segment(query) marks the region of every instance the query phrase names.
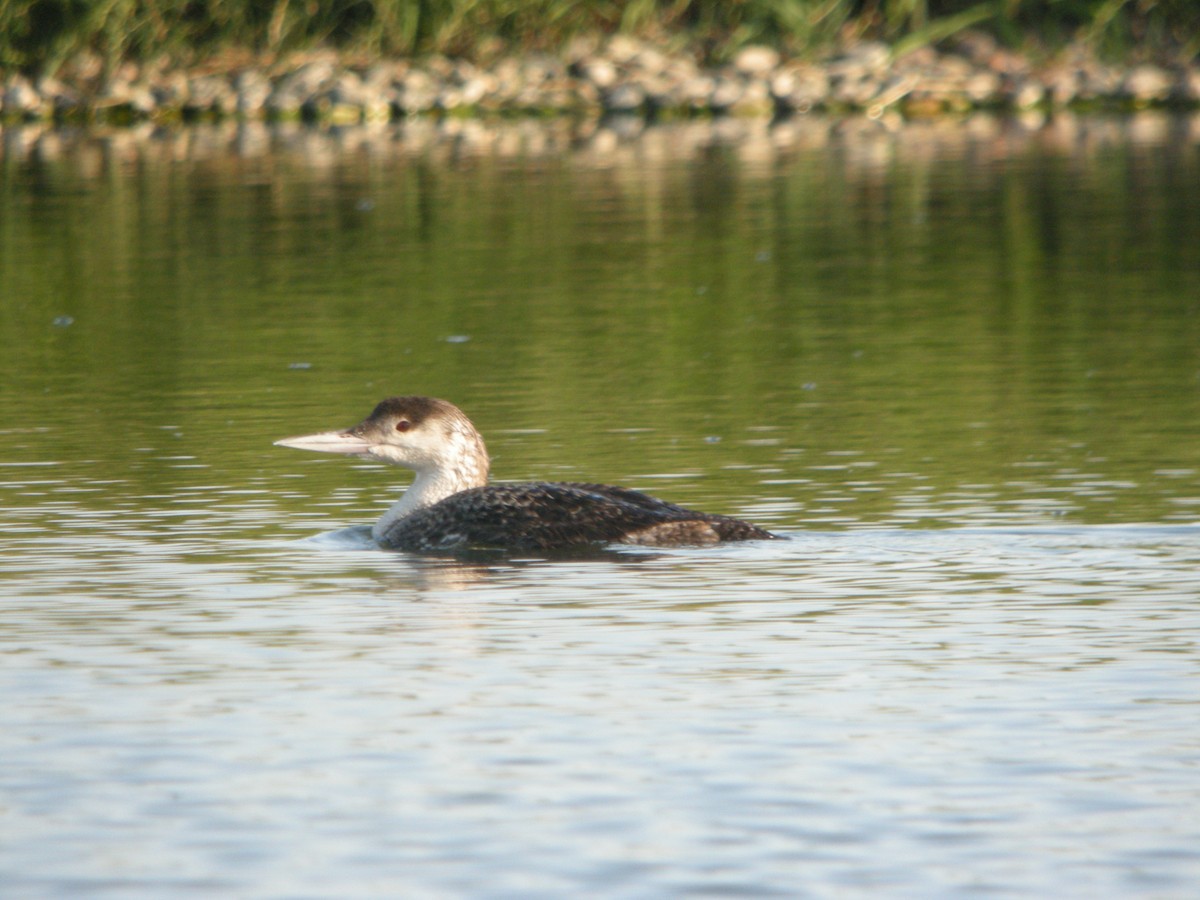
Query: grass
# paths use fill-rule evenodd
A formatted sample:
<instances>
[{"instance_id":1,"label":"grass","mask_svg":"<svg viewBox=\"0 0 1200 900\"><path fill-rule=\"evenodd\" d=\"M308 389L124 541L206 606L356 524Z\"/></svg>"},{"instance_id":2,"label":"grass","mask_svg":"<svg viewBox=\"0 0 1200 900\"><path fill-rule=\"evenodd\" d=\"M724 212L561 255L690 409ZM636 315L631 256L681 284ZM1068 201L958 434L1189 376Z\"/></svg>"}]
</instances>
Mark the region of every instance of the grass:
<instances>
[{"instance_id":1,"label":"grass","mask_svg":"<svg viewBox=\"0 0 1200 900\"><path fill-rule=\"evenodd\" d=\"M1200 50L1195 22L1195 0L791 0L435 0L41 0L0 0L0 69L52 75L69 59L83 53L95 54L108 69L125 60L144 61L165 57L180 64L235 49L270 56L327 45L356 53L403 55L438 53L479 57L509 49L554 50L577 35L626 33L693 48L705 61L720 61L747 44L764 43L794 54L809 53L850 37L882 39L907 49L944 39L967 27L985 28L1008 44L1050 46L1080 39L1102 53L1128 58L1153 53L1193 59Z\"/></svg>"}]
</instances>

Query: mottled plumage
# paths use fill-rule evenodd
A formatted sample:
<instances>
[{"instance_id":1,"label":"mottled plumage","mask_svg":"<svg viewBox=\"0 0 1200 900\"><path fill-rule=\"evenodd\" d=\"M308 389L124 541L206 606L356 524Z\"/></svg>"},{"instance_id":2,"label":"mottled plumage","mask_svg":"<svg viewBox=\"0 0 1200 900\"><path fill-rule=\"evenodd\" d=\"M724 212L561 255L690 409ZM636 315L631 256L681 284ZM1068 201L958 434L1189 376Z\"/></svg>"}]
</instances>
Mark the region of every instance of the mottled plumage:
<instances>
[{"instance_id":1,"label":"mottled plumage","mask_svg":"<svg viewBox=\"0 0 1200 900\"><path fill-rule=\"evenodd\" d=\"M438 551L462 547L503 546L526 550L545 550L590 543L623 543L657 545L700 544L732 540L766 539L774 536L738 519L695 512L632 490L599 485L537 482L489 485L461 491L392 523L378 539L386 546L403 550Z\"/></svg>"},{"instance_id":2,"label":"mottled plumage","mask_svg":"<svg viewBox=\"0 0 1200 900\"><path fill-rule=\"evenodd\" d=\"M659 545L696 544L774 538L770 533L742 520L694 511L630 489L598 484L540 482L487 484L489 461L483 441L465 415L449 402L426 397L396 397L381 402L367 419L347 431L322 433L276 442L284 446L355 455L412 468L418 474L412 485L372 529L374 537L382 546L405 551L444 552L491 546L521 550L550 550L593 544L616 543Z\"/></svg>"}]
</instances>

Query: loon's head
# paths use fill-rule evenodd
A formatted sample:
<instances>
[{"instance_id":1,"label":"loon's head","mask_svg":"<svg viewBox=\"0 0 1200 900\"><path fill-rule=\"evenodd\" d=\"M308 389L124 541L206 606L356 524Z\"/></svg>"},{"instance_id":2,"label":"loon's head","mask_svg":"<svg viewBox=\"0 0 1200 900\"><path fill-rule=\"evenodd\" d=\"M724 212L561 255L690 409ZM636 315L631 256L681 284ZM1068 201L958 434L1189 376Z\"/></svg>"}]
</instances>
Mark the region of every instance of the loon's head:
<instances>
[{"instance_id":1,"label":"loon's head","mask_svg":"<svg viewBox=\"0 0 1200 900\"><path fill-rule=\"evenodd\" d=\"M482 438L462 411L448 401L422 396L391 397L380 402L365 420L347 430L323 432L279 440L274 445L300 449L350 455L400 466L422 473L441 474L459 481L486 484L488 469L488 457Z\"/></svg>"}]
</instances>

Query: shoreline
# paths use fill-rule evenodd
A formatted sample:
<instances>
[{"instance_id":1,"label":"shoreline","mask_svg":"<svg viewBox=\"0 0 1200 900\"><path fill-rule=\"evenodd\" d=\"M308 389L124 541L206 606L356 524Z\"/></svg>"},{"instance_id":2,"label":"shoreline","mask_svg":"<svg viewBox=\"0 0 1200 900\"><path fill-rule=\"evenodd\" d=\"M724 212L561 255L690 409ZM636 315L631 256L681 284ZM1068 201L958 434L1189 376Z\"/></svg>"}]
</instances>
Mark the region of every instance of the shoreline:
<instances>
[{"instance_id":1,"label":"shoreline","mask_svg":"<svg viewBox=\"0 0 1200 900\"><path fill-rule=\"evenodd\" d=\"M816 60L788 59L766 46L743 47L726 66L703 68L687 55L666 53L649 43L625 36L573 42L559 54L505 56L486 66L444 57L366 61L332 51L314 51L279 61L241 57L214 58L189 68L125 63L106 76L97 58L83 58L64 68L61 77L34 80L10 72L0 88L0 123L40 122L121 126L149 121L162 124L232 120L345 124L400 121L414 117L554 117L597 118L617 114L654 120L728 116L785 118L810 113L917 118L975 112L1200 110L1200 64L1103 63L1080 46L1069 47L1045 63L1003 48L987 35L968 32L942 48L926 46L901 55L882 43L861 42Z\"/></svg>"}]
</instances>

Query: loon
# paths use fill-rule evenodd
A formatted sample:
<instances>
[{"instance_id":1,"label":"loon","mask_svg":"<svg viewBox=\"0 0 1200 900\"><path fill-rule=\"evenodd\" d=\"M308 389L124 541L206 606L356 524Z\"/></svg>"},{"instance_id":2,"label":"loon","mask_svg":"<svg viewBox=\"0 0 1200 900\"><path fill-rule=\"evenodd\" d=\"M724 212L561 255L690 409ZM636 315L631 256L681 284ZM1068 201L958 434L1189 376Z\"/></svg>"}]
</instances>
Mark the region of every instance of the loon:
<instances>
[{"instance_id":1,"label":"loon","mask_svg":"<svg viewBox=\"0 0 1200 900\"><path fill-rule=\"evenodd\" d=\"M355 456L413 469L417 476L405 492L372 527L372 537L387 549L434 553L486 548L517 550L551 550L607 543L666 546L777 538L774 534L739 519L693 511L634 490L601 484L540 482L488 484L489 458L482 437L459 407L443 400L420 395L385 398L364 421L346 430L323 432L275 441L277 446Z\"/></svg>"}]
</instances>

